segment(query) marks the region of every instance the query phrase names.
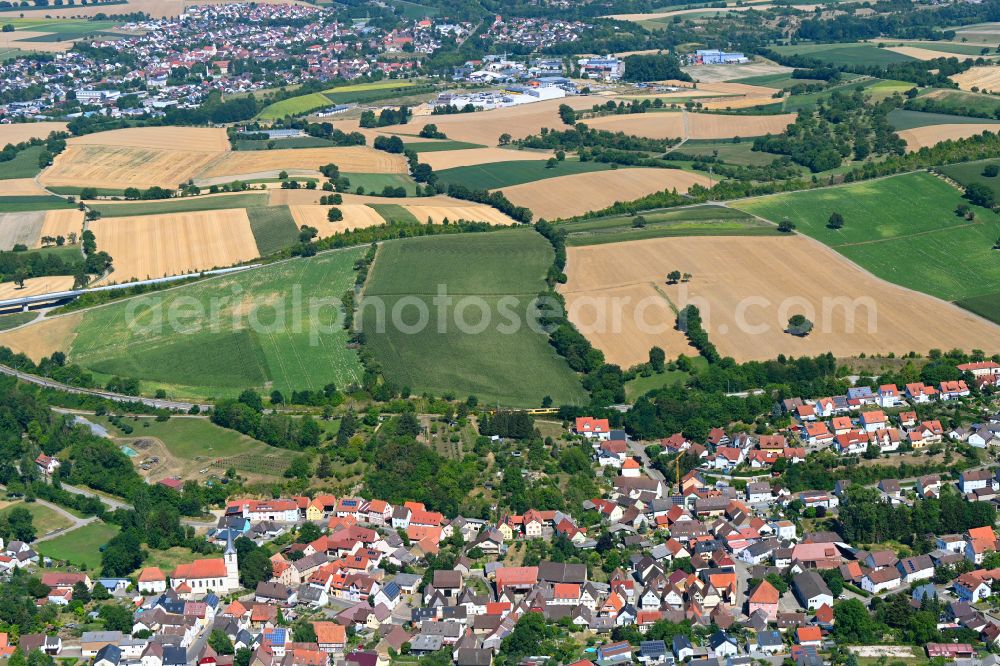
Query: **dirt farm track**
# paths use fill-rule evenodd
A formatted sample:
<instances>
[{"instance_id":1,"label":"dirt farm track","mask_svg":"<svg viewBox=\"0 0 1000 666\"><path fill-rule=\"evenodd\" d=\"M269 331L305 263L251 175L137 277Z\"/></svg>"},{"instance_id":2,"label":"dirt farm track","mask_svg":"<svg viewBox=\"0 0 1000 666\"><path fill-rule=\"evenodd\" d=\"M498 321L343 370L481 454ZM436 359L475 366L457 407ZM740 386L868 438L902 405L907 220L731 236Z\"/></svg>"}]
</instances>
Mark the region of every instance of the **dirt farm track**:
<instances>
[{"instance_id":1,"label":"dirt farm track","mask_svg":"<svg viewBox=\"0 0 1000 666\"><path fill-rule=\"evenodd\" d=\"M645 361L653 343L662 347L669 357L692 352L681 334L673 329L676 319L674 311L692 303L699 307L710 337L722 354L740 361L773 359L779 354L799 356L831 352L838 356L916 352L934 348L1000 348L1000 328L954 305L879 280L821 244L801 236L784 237L697 237L657 239L568 248L567 283L562 288L572 322L605 354L609 362L626 366ZM792 314L805 314L816 326L810 335L802 339L782 332ZM664 276L673 269L693 274L690 284L667 285ZM595 327L597 308L604 307L608 322ZM612 308L610 298L629 299ZM609 319L617 311L622 317L619 325Z\"/></svg>"}]
</instances>

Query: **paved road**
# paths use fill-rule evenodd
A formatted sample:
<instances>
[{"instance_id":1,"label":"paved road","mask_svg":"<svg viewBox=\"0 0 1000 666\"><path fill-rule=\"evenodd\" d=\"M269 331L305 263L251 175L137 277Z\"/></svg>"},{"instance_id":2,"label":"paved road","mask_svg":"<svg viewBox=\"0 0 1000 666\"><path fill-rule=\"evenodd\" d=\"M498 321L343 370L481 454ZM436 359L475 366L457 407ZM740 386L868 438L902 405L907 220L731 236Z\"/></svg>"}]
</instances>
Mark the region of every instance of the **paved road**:
<instances>
[{"instance_id":1,"label":"paved road","mask_svg":"<svg viewBox=\"0 0 1000 666\"><path fill-rule=\"evenodd\" d=\"M64 384L51 379L22 372L5 365L0 365L0 374L15 376L20 380L40 386L70 393L93 396L119 402L138 402L154 408L162 409L186 411L190 410L196 403L169 400L126 395L103 390L91 389L76 387ZM201 409L206 409L211 406L207 404L196 404Z\"/></svg>"}]
</instances>

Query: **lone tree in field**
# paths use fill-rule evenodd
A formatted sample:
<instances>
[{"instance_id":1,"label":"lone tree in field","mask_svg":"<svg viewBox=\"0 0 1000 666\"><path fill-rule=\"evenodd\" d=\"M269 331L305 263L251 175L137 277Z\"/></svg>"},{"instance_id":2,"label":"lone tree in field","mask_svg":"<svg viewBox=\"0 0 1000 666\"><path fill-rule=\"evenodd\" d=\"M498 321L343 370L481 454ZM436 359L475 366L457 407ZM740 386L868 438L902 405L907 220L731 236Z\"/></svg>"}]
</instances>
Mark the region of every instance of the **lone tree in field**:
<instances>
[{"instance_id":1,"label":"lone tree in field","mask_svg":"<svg viewBox=\"0 0 1000 666\"><path fill-rule=\"evenodd\" d=\"M681 281L685 283L690 282L693 276L691 273L684 273L682 276Z\"/></svg>"},{"instance_id":2,"label":"lone tree in field","mask_svg":"<svg viewBox=\"0 0 1000 666\"><path fill-rule=\"evenodd\" d=\"M840 213L835 211L830 216L828 220L827 227L831 229L841 229L844 225L844 218Z\"/></svg>"},{"instance_id":3,"label":"lone tree in field","mask_svg":"<svg viewBox=\"0 0 1000 666\"><path fill-rule=\"evenodd\" d=\"M660 373L664 371L665 358L665 354L664 350L656 346L652 346L649 351L649 362L650 366L655 372Z\"/></svg>"},{"instance_id":4,"label":"lone tree in field","mask_svg":"<svg viewBox=\"0 0 1000 666\"><path fill-rule=\"evenodd\" d=\"M667 274L667 284L675 284L681 280L682 274L679 270L674 270Z\"/></svg>"},{"instance_id":5,"label":"lone tree in field","mask_svg":"<svg viewBox=\"0 0 1000 666\"><path fill-rule=\"evenodd\" d=\"M328 211L328 221L333 222L337 222L343 220L343 213L339 208L333 207Z\"/></svg>"},{"instance_id":6,"label":"lone tree in field","mask_svg":"<svg viewBox=\"0 0 1000 666\"><path fill-rule=\"evenodd\" d=\"M646 219L640 215L636 215L632 220L632 228L644 228L646 225Z\"/></svg>"},{"instance_id":7,"label":"lone tree in field","mask_svg":"<svg viewBox=\"0 0 1000 666\"><path fill-rule=\"evenodd\" d=\"M985 167L982 173L983 176L992 178L1000 175L1000 166L994 164L990 164Z\"/></svg>"},{"instance_id":8,"label":"lone tree in field","mask_svg":"<svg viewBox=\"0 0 1000 666\"><path fill-rule=\"evenodd\" d=\"M794 223L787 219L783 219L778 226L778 231L784 233L790 233L795 230L796 227Z\"/></svg>"},{"instance_id":9,"label":"lone tree in field","mask_svg":"<svg viewBox=\"0 0 1000 666\"><path fill-rule=\"evenodd\" d=\"M509 145L513 137L508 133L504 133L499 136L498 143L502 146Z\"/></svg>"},{"instance_id":10,"label":"lone tree in field","mask_svg":"<svg viewBox=\"0 0 1000 666\"><path fill-rule=\"evenodd\" d=\"M797 314L789 318L788 322L788 326L786 330L789 334L800 337L805 337L810 333L813 327L813 323L804 316L805 315Z\"/></svg>"}]
</instances>

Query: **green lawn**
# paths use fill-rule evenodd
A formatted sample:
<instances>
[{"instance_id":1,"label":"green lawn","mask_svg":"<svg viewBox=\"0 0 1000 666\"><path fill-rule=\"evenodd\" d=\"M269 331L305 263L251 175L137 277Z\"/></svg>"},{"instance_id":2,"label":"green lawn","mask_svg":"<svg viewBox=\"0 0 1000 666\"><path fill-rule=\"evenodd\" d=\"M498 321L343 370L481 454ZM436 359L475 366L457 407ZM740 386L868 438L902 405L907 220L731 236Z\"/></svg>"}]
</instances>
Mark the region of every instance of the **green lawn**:
<instances>
[{"instance_id":1,"label":"green lawn","mask_svg":"<svg viewBox=\"0 0 1000 666\"><path fill-rule=\"evenodd\" d=\"M39 157L46 148L43 146L31 146L23 150L17 152L14 159L7 161L0 161L0 180L23 178L32 178L38 174L41 170L39 163Z\"/></svg>"},{"instance_id":2,"label":"green lawn","mask_svg":"<svg viewBox=\"0 0 1000 666\"><path fill-rule=\"evenodd\" d=\"M231 396L250 386L263 391L277 390L318 389L331 382L340 387L360 379L361 369L356 352L347 348L348 336L340 324L339 299L354 281L354 262L364 250L355 248L321 254L309 259L291 260L170 290L87 310L69 349L70 358L84 367L102 374L134 377L141 380L144 392L162 388L174 396L209 397ZM182 312L171 321L170 312Z\"/></svg>"},{"instance_id":3,"label":"green lawn","mask_svg":"<svg viewBox=\"0 0 1000 666\"><path fill-rule=\"evenodd\" d=\"M407 196L415 196L417 184L410 176L399 174L359 173L351 173L345 172L341 174L350 180L350 193L356 193L358 187L363 187L365 194L380 195L385 186L402 187L406 190Z\"/></svg>"},{"instance_id":4,"label":"green lawn","mask_svg":"<svg viewBox=\"0 0 1000 666\"><path fill-rule=\"evenodd\" d=\"M361 315L367 342L379 361L388 380L415 393L475 395L484 403L523 407L539 405L547 394L558 404L583 404L586 398L578 378L552 348L545 334L531 330L526 323L528 310L536 295L544 289L544 276L553 258L551 245L531 229L520 229L479 234L415 238L384 243L371 272ZM432 301L442 289L456 298L454 306L443 312ZM459 327L454 316L462 304L469 328ZM427 326L418 326L421 308L427 308ZM487 325L483 328L484 310L489 312ZM510 326L510 317L515 317L519 324ZM379 316L382 307L388 316Z\"/></svg>"},{"instance_id":5,"label":"green lawn","mask_svg":"<svg viewBox=\"0 0 1000 666\"><path fill-rule=\"evenodd\" d=\"M7 330L23 325L35 319L38 315L38 312L16 312L9 314L0 315L0 331Z\"/></svg>"},{"instance_id":6,"label":"green lawn","mask_svg":"<svg viewBox=\"0 0 1000 666\"><path fill-rule=\"evenodd\" d=\"M441 182L448 184L455 183L474 189L496 189L561 176L607 170L611 168L610 164L600 162L569 160L563 161L553 168L547 168L545 160L516 160L515 161L488 163L441 170L436 172Z\"/></svg>"},{"instance_id":7,"label":"green lawn","mask_svg":"<svg viewBox=\"0 0 1000 666\"><path fill-rule=\"evenodd\" d=\"M718 206L706 205L687 208L643 212L641 216L646 220L645 227L638 228L633 226L634 215L622 215L597 218L565 224L568 246L590 245L671 236L718 235L769 235L778 233L775 226L762 221L736 209Z\"/></svg>"},{"instance_id":8,"label":"green lawn","mask_svg":"<svg viewBox=\"0 0 1000 666\"><path fill-rule=\"evenodd\" d=\"M297 242L299 231L288 206L257 206L247 208L251 229L255 239L261 256L266 256L292 246Z\"/></svg>"},{"instance_id":9,"label":"green lawn","mask_svg":"<svg viewBox=\"0 0 1000 666\"><path fill-rule=\"evenodd\" d=\"M324 95L331 103L338 104L354 103L359 104L370 104L376 102L408 98L418 95L426 95L435 91L435 87L431 85L416 85L412 82L392 81L384 81L377 84L392 84L379 87L366 87L350 86L324 91ZM371 86L376 84L361 84Z\"/></svg>"},{"instance_id":10,"label":"green lawn","mask_svg":"<svg viewBox=\"0 0 1000 666\"><path fill-rule=\"evenodd\" d=\"M99 568L101 563L101 548L120 531L118 527L97 521L50 540L37 544L36 550L42 555L57 560L65 561L78 566L85 567L89 570L95 570Z\"/></svg>"},{"instance_id":11,"label":"green lawn","mask_svg":"<svg viewBox=\"0 0 1000 666\"><path fill-rule=\"evenodd\" d=\"M71 520L49 507L36 502L25 502L21 501L0 509L0 516L5 516L16 507L27 509L31 513L37 537L41 537L56 530L67 528L73 524Z\"/></svg>"},{"instance_id":12,"label":"green lawn","mask_svg":"<svg viewBox=\"0 0 1000 666\"><path fill-rule=\"evenodd\" d=\"M640 396L657 389L685 382L694 374L707 368L708 364L704 357L697 356L689 359L693 371L689 372L678 370L666 370L662 373L653 374L648 377L639 376L625 383L627 399L631 401Z\"/></svg>"},{"instance_id":13,"label":"green lawn","mask_svg":"<svg viewBox=\"0 0 1000 666\"><path fill-rule=\"evenodd\" d=\"M104 217L135 216L174 213L254 207L267 205L268 194L259 192L245 192L247 193L216 195L205 195L164 200L142 201L131 203L94 203L90 206Z\"/></svg>"},{"instance_id":14,"label":"green lawn","mask_svg":"<svg viewBox=\"0 0 1000 666\"><path fill-rule=\"evenodd\" d=\"M373 82L340 86L326 90L293 97L270 104L261 111L257 117L263 120L273 120L289 116L301 115L340 103L371 101L393 95L395 90L405 91L415 85L413 81L397 80L384 80Z\"/></svg>"},{"instance_id":15,"label":"green lawn","mask_svg":"<svg viewBox=\"0 0 1000 666\"><path fill-rule=\"evenodd\" d=\"M293 97L273 103L264 108L256 117L262 120L274 120L289 116L300 115L332 105L329 99L321 93L317 92Z\"/></svg>"},{"instance_id":16,"label":"green lawn","mask_svg":"<svg viewBox=\"0 0 1000 666\"><path fill-rule=\"evenodd\" d=\"M87 417L107 428L116 435L124 437L154 437L160 439L173 456L185 459L210 458L225 458L247 453L282 455L283 451L235 431L215 425L207 418L174 417L166 421L157 421L151 417L140 417L138 421L128 420L135 430L129 435L122 434L106 417Z\"/></svg>"},{"instance_id":17,"label":"green lawn","mask_svg":"<svg viewBox=\"0 0 1000 666\"><path fill-rule=\"evenodd\" d=\"M771 196L735 202L736 207L774 221L790 219L800 232L816 238L883 279L948 300L959 301L1000 291L1000 263L992 246L1000 235L1000 215L982 208L975 208L976 219L971 223L954 214L956 207L964 202L958 190L930 174L921 172L848 185ZM826 227L831 212L840 212L845 221L843 229L835 230Z\"/></svg>"}]
</instances>

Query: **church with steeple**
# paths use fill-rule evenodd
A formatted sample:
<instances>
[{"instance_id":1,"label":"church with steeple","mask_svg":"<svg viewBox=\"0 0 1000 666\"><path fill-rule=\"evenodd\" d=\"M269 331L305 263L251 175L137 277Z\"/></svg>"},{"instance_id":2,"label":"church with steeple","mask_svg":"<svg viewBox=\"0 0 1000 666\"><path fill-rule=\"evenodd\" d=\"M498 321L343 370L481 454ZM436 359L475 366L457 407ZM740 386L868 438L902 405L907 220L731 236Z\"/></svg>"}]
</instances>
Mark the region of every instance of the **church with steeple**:
<instances>
[{"instance_id":1,"label":"church with steeple","mask_svg":"<svg viewBox=\"0 0 1000 666\"><path fill-rule=\"evenodd\" d=\"M233 543L230 531L223 557L219 558L198 559L191 563L178 565L171 576L171 587L181 596L187 598L199 598L212 591L217 595L227 595L240 589L238 563L238 554Z\"/></svg>"}]
</instances>

